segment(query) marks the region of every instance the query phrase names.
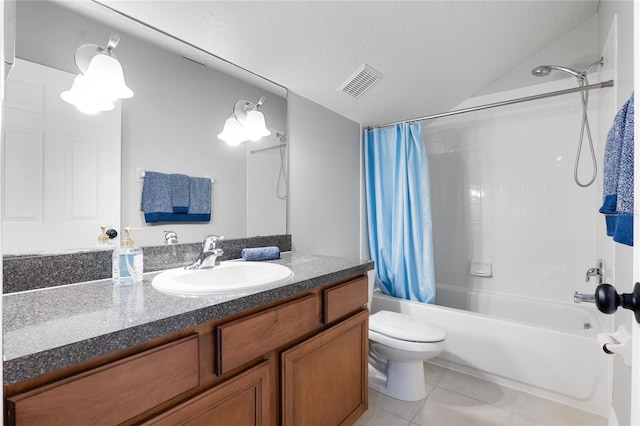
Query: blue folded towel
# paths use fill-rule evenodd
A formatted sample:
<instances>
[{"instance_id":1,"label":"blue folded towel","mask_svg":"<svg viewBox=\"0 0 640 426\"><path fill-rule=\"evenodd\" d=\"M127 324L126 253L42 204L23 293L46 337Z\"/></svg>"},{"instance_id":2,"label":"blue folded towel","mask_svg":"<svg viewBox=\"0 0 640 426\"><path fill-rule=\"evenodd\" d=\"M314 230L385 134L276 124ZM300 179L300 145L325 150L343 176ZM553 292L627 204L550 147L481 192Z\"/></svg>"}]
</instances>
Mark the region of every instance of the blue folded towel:
<instances>
[{"instance_id":1,"label":"blue folded towel","mask_svg":"<svg viewBox=\"0 0 640 426\"><path fill-rule=\"evenodd\" d=\"M209 222L211 209L211 178L191 178L185 175L172 175L148 171L145 175L142 193L141 209L144 213L146 223L159 222ZM185 187L187 189L185 197Z\"/></svg>"},{"instance_id":2,"label":"blue folded towel","mask_svg":"<svg viewBox=\"0 0 640 426\"><path fill-rule=\"evenodd\" d=\"M173 213L185 214L189 212L189 197L190 191L189 186L190 180L189 176L181 174L170 174L171 184L170 188L171 194L171 198Z\"/></svg>"},{"instance_id":3,"label":"blue folded towel","mask_svg":"<svg viewBox=\"0 0 640 426\"><path fill-rule=\"evenodd\" d=\"M144 182L142 191L141 210L145 212L162 213L173 213L170 188L171 188L171 175L149 171L148 171L144 174Z\"/></svg>"},{"instance_id":4,"label":"blue folded towel","mask_svg":"<svg viewBox=\"0 0 640 426\"><path fill-rule=\"evenodd\" d=\"M278 259L280 258L280 251L279 247L273 246L269 246L269 247L249 248L242 249L242 256L243 260L248 261L262 261Z\"/></svg>"},{"instance_id":5,"label":"blue folded towel","mask_svg":"<svg viewBox=\"0 0 640 426\"><path fill-rule=\"evenodd\" d=\"M598 211L606 215L607 236L612 236L614 241L631 246L633 246L633 203L634 193L633 189L634 171L634 93L615 116L613 126L608 133L605 148L603 184L603 205Z\"/></svg>"},{"instance_id":6,"label":"blue folded towel","mask_svg":"<svg viewBox=\"0 0 640 426\"><path fill-rule=\"evenodd\" d=\"M212 183L210 178L197 178L193 177L189 179L189 191L190 195L189 204L189 213L206 217L206 221L210 221L211 207L211 187Z\"/></svg>"}]
</instances>

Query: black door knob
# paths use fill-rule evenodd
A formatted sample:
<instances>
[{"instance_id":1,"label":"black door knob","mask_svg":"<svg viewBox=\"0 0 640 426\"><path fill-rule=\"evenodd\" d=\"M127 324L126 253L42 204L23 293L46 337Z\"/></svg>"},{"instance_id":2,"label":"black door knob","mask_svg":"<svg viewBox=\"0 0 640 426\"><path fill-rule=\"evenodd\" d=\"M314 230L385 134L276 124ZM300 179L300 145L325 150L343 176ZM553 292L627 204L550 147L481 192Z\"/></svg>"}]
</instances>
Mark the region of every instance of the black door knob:
<instances>
[{"instance_id":1,"label":"black door knob","mask_svg":"<svg viewBox=\"0 0 640 426\"><path fill-rule=\"evenodd\" d=\"M601 284L596 288L595 297L595 301L596 305L600 311L606 314L613 314L619 306L634 311L635 317L637 322L640 323L640 283L635 283L633 292L619 295L616 290L615 287L609 284Z\"/></svg>"}]
</instances>

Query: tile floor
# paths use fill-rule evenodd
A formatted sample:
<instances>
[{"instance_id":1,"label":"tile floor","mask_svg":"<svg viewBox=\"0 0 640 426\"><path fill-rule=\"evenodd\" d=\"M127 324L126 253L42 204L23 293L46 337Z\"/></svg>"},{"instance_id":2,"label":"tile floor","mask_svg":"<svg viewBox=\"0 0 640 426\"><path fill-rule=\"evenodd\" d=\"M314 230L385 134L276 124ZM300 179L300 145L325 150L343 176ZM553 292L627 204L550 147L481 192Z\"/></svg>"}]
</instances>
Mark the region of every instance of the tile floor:
<instances>
[{"instance_id":1,"label":"tile floor","mask_svg":"<svg viewBox=\"0 0 640 426\"><path fill-rule=\"evenodd\" d=\"M607 426L606 418L484 380L425 362L425 378L427 385L427 399L415 402L406 402L393 399L369 388L369 410L357 421L356 426L414 426L425 425L470 426L483 425L528 426Z\"/></svg>"}]
</instances>

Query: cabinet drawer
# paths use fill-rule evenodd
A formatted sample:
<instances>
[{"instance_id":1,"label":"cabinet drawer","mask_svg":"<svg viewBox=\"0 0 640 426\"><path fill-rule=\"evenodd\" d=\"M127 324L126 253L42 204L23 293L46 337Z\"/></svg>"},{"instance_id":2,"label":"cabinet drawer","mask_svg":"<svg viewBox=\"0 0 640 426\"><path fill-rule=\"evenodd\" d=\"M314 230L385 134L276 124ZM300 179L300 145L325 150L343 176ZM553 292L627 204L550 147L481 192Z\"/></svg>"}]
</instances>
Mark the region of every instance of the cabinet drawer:
<instances>
[{"instance_id":1,"label":"cabinet drawer","mask_svg":"<svg viewBox=\"0 0 640 426\"><path fill-rule=\"evenodd\" d=\"M311 294L300 299L270 309L265 311L218 326L215 330L216 350L216 374L221 375L247 362L257 358L313 330L321 325L315 295Z\"/></svg>"},{"instance_id":2,"label":"cabinet drawer","mask_svg":"<svg viewBox=\"0 0 640 426\"><path fill-rule=\"evenodd\" d=\"M356 311L360 309L367 304L368 298L368 279L365 275L354 280L323 290L323 320L325 324L329 323Z\"/></svg>"},{"instance_id":3,"label":"cabinet drawer","mask_svg":"<svg viewBox=\"0 0 640 426\"><path fill-rule=\"evenodd\" d=\"M199 363L198 336L194 335L142 353L23 394L8 398L8 415L10 424L25 425L57 425L66 424L89 425L109 425L118 424L138 415L182 393L199 385Z\"/></svg>"}]
</instances>

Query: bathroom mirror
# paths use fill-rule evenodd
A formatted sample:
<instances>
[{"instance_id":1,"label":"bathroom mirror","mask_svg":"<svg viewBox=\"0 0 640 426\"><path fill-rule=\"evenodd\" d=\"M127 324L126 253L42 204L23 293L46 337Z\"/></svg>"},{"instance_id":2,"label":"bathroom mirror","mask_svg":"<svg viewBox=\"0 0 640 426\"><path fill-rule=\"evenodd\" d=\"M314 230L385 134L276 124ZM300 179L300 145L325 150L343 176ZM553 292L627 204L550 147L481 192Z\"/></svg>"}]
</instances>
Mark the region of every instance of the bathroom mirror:
<instances>
[{"instance_id":1,"label":"bathroom mirror","mask_svg":"<svg viewBox=\"0 0 640 426\"><path fill-rule=\"evenodd\" d=\"M120 101L117 110L100 114L120 114L120 145L102 152L89 150L82 162L89 171L114 164L119 184L102 193L93 194L87 181L93 179L92 173L79 174L81 190L69 197L69 183L60 191L42 190L59 203L74 197L95 206L96 200L103 200L107 210L115 207L116 214L103 224L98 210L97 218L79 215L86 223L76 231L56 228L47 230L43 214L26 218L3 209L3 254L52 253L90 249L97 241L99 223L119 230L126 226L141 228L134 236L137 246L161 245L166 230L176 231L180 244L200 241L205 234L217 234L235 238L286 233L286 199L288 184L286 180L286 89L226 62L159 31L134 21L95 2L18 1L16 15L16 58L66 73L72 78L77 72L74 62L74 53L79 46L89 43L105 46L113 32L121 37L114 53L123 67L127 84L134 92L133 98ZM212 215L209 223L178 223L146 224L140 207L144 170L212 178ZM272 135L257 142L247 142L233 148L216 137L237 100L258 101L262 95L267 99L261 107ZM28 192L11 185L18 179L8 179L3 189L5 197L9 194L19 201ZM32 171L53 161L43 156L29 163ZM79 168L65 164L60 173L72 174ZM29 236L29 221L44 230ZM65 155L59 155L59 159L76 155L67 142ZM42 174L31 178L37 184L48 179ZM34 210L40 212L41 207L36 199ZM5 120L4 135L10 126ZM27 243L20 245L13 242L21 240Z\"/></svg>"}]
</instances>

